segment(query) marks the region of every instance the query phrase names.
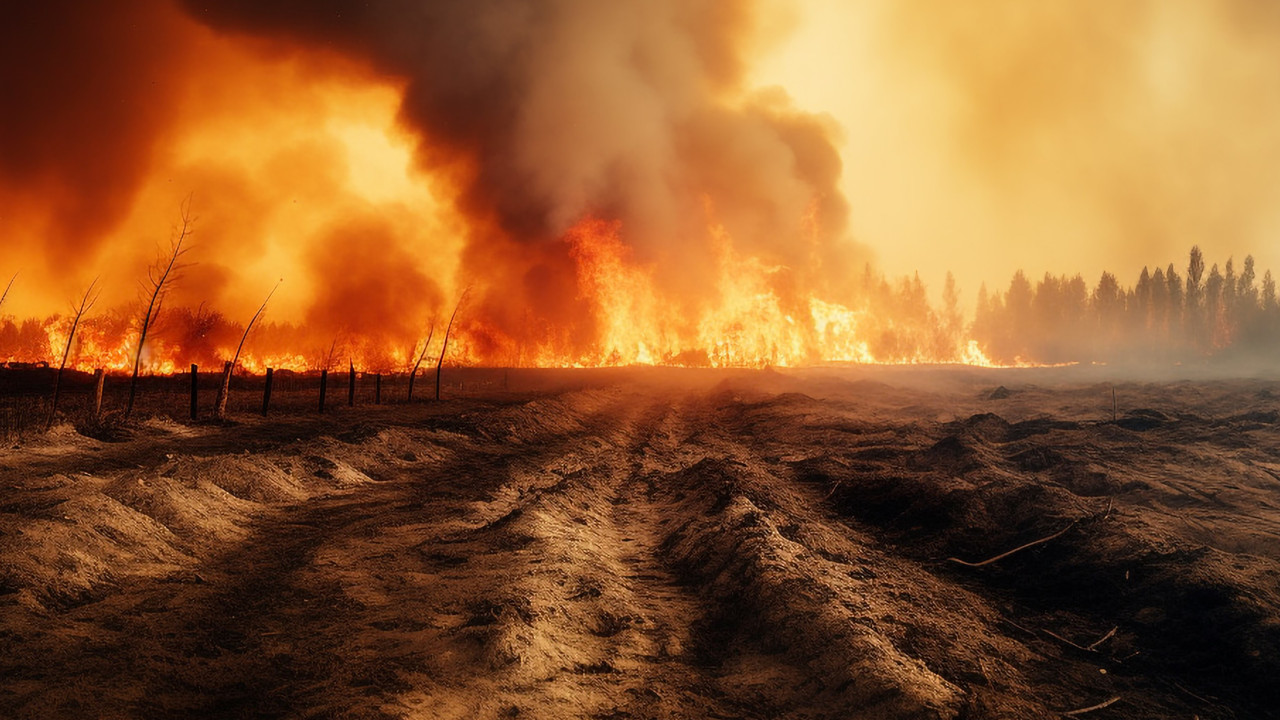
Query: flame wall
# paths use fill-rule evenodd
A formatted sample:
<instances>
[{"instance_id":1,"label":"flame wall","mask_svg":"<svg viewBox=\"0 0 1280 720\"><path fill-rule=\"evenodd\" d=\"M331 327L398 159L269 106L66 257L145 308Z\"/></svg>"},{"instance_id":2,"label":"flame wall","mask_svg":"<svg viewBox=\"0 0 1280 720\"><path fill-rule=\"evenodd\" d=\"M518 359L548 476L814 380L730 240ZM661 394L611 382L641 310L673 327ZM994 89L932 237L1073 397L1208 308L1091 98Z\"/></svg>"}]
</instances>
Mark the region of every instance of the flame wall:
<instances>
[{"instance_id":1,"label":"flame wall","mask_svg":"<svg viewBox=\"0 0 1280 720\"><path fill-rule=\"evenodd\" d=\"M4 311L18 318L59 312L99 275L104 307L124 316L145 289L146 267L164 252L183 199L190 195L196 229L150 351L177 366L206 350L223 356L277 277L286 279L267 312L274 323L250 341L250 358L308 366L333 353L391 367L407 362L434 317L441 322L466 287L471 290L460 323L462 357L472 362L557 364L646 361L801 362L825 357L814 302L847 309L855 294L849 273L867 258L847 236L847 202L838 187L841 165L831 120L798 111L780 90L754 92L743 79L747 54L769 39L750 1L592 2L588 0L436 2L108 2L25 4L7 11L0 42L6 112L0 114L0 207L5 245L0 272L20 272ZM43 321L52 348L66 321Z\"/></svg>"}]
</instances>

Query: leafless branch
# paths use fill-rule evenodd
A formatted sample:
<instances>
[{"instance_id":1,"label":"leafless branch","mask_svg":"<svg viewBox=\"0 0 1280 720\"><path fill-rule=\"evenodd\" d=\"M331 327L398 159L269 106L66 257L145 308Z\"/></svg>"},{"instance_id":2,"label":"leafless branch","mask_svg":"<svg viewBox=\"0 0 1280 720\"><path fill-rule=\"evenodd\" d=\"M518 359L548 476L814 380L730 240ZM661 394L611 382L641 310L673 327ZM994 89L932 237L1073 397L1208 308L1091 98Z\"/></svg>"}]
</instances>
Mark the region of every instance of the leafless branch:
<instances>
[{"instance_id":1,"label":"leafless branch","mask_svg":"<svg viewBox=\"0 0 1280 720\"><path fill-rule=\"evenodd\" d=\"M226 416L226 406L229 396L231 377L248 336L254 325L262 314L273 295L283 281L281 277L246 326L233 358L224 368L223 375L215 403L215 414L219 419Z\"/></svg>"},{"instance_id":2,"label":"leafless branch","mask_svg":"<svg viewBox=\"0 0 1280 720\"><path fill-rule=\"evenodd\" d=\"M424 342L420 353L418 353L417 358L413 366L409 379L407 399L411 401L415 380L421 363L425 357L434 334L434 330L436 319L433 315L429 329L428 336Z\"/></svg>"},{"instance_id":3,"label":"leafless branch","mask_svg":"<svg viewBox=\"0 0 1280 720\"><path fill-rule=\"evenodd\" d=\"M458 311L467 298L470 292L470 288L466 288L460 297L454 309L444 335L441 352L438 360L436 374L436 391L435 396L436 400L440 399L441 370L443 361L447 348L452 326L456 317Z\"/></svg>"},{"instance_id":4,"label":"leafless branch","mask_svg":"<svg viewBox=\"0 0 1280 720\"><path fill-rule=\"evenodd\" d=\"M99 278L95 278L88 287L78 305L72 304L73 318L71 327L67 337L61 361L55 380L48 424L50 428L55 419L60 396L60 387L61 381L77 329L83 317L96 303L101 294L93 294Z\"/></svg>"},{"instance_id":5,"label":"leafless branch","mask_svg":"<svg viewBox=\"0 0 1280 720\"><path fill-rule=\"evenodd\" d=\"M252 317L246 327L236 351L233 357L232 364L233 370L238 361L238 359L247 338L254 325L263 313L273 295L283 281L282 277L275 285L259 308Z\"/></svg>"},{"instance_id":6,"label":"leafless branch","mask_svg":"<svg viewBox=\"0 0 1280 720\"><path fill-rule=\"evenodd\" d=\"M182 204L180 214L180 225L175 229L170 251L157 260L156 264L148 268L149 292L150 296L142 320L130 389L129 399L125 413L126 418L130 416L135 402L137 381L140 368L141 357L147 335L159 313L159 308L173 276L179 257L187 251L182 246L192 233L194 218L191 213L191 195Z\"/></svg>"}]
</instances>

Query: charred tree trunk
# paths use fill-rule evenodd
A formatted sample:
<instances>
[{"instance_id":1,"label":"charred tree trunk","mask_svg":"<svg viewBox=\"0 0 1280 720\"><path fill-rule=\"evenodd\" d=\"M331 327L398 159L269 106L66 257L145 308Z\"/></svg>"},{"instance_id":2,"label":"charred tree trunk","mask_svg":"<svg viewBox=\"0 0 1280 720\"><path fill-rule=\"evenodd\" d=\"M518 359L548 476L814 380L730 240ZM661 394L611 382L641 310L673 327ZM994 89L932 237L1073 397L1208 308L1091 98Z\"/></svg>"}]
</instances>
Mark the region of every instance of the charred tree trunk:
<instances>
[{"instance_id":1,"label":"charred tree trunk","mask_svg":"<svg viewBox=\"0 0 1280 720\"><path fill-rule=\"evenodd\" d=\"M262 416L267 417L272 387L273 377L273 368L267 368L266 373L262 409Z\"/></svg>"}]
</instances>

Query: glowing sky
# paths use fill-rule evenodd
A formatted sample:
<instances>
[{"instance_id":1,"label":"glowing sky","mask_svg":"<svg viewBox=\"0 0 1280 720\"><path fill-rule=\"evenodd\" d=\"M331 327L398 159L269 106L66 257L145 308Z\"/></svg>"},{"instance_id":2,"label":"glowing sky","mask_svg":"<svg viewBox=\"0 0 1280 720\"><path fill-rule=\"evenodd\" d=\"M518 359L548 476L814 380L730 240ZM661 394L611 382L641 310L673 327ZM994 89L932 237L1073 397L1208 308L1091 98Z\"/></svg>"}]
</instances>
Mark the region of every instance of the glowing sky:
<instances>
[{"instance_id":1,"label":"glowing sky","mask_svg":"<svg viewBox=\"0 0 1280 720\"><path fill-rule=\"evenodd\" d=\"M795 32L755 66L755 82L781 84L805 110L829 112L845 130L841 151L854 235L876 252L883 269L893 276L918 270L936 294L947 269L954 270L969 303L982 280L1001 288L1019 267L1032 276L1082 272L1092 288L1104 268L1131 284L1142 265L1185 265L1188 248L1198 242L1211 263L1253 253L1260 268L1280 269L1280 4L1258 0L1168 0L1036 2L992 0L958 3L899 0L801 0L795 14Z\"/></svg>"}]
</instances>

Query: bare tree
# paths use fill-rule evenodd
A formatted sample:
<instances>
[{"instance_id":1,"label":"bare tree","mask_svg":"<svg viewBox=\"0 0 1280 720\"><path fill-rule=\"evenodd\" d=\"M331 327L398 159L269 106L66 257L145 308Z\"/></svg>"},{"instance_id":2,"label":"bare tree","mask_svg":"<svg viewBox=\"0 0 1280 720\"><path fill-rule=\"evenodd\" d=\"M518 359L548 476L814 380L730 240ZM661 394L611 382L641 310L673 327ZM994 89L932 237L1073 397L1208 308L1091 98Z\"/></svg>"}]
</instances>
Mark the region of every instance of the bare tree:
<instances>
[{"instance_id":1,"label":"bare tree","mask_svg":"<svg viewBox=\"0 0 1280 720\"><path fill-rule=\"evenodd\" d=\"M216 417L221 418L225 417L227 400L229 395L229 386L231 377L246 340L255 323L265 310L268 303L284 279L280 279L275 285L257 311L252 317L245 329L232 360L224 368L223 376L215 406Z\"/></svg>"},{"instance_id":2,"label":"bare tree","mask_svg":"<svg viewBox=\"0 0 1280 720\"><path fill-rule=\"evenodd\" d=\"M452 326L456 317L457 312L465 301L470 291L469 287L463 293L456 304L445 332L441 350L437 364L436 375L435 399L440 400L441 372L443 360L447 351L448 342Z\"/></svg>"},{"instance_id":3,"label":"bare tree","mask_svg":"<svg viewBox=\"0 0 1280 720\"><path fill-rule=\"evenodd\" d=\"M420 366L426 354L434 334L435 319L433 316L429 329L429 334L423 345L420 353L418 353L417 358L411 372L409 379L407 400L411 401L415 380Z\"/></svg>"},{"instance_id":4,"label":"bare tree","mask_svg":"<svg viewBox=\"0 0 1280 720\"><path fill-rule=\"evenodd\" d=\"M159 258L155 264L148 268L148 282L143 284L144 296L150 294L146 311L142 317L140 335L137 346L128 402L125 413L126 418L130 417L134 405L141 358L147 335L159 314L160 305L169 286L175 278L175 271L178 267L177 260L185 251L182 245L190 236L194 219L190 211L191 199L189 195L181 207L181 221L179 227L175 229L169 252Z\"/></svg>"},{"instance_id":5,"label":"bare tree","mask_svg":"<svg viewBox=\"0 0 1280 720\"><path fill-rule=\"evenodd\" d=\"M61 381L77 329L83 316L98 300L99 295L93 294L98 280L97 277L86 290L80 303L72 306L74 314L70 330L67 337L60 365L55 378L50 412L47 427L51 427L55 419L59 402Z\"/></svg>"}]
</instances>

